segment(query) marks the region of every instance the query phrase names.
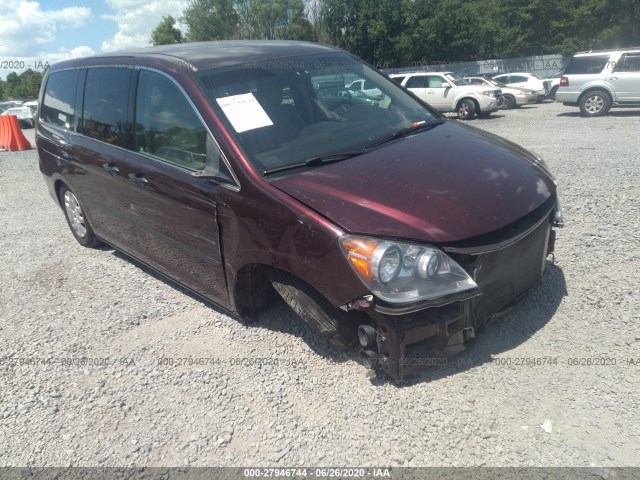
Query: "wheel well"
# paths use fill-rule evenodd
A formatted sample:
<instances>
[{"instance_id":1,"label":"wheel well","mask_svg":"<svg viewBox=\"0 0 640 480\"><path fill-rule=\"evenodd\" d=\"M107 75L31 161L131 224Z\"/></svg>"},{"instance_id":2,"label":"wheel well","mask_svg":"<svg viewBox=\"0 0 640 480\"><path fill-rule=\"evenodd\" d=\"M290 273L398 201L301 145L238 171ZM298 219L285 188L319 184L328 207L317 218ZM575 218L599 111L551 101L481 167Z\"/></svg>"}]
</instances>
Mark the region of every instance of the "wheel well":
<instances>
[{"instance_id":1,"label":"wheel well","mask_svg":"<svg viewBox=\"0 0 640 480\"><path fill-rule=\"evenodd\" d=\"M515 96L509 93L506 93L502 95L506 98L509 98L515 101Z\"/></svg>"},{"instance_id":2,"label":"wheel well","mask_svg":"<svg viewBox=\"0 0 640 480\"><path fill-rule=\"evenodd\" d=\"M60 192L62 188L62 187L66 185L62 180L56 180L54 184L55 194L56 192L56 197L60 206L62 206L62 201L60 197Z\"/></svg>"},{"instance_id":3,"label":"wheel well","mask_svg":"<svg viewBox=\"0 0 640 480\"><path fill-rule=\"evenodd\" d=\"M307 286L323 299L322 294L306 282L288 271L262 264L248 264L243 267L237 272L233 297L234 305L240 317L248 321L254 320L260 312L273 303L282 299L271 284L270 275L277 271L282 271L285 275L294 277L294 278ZM360 323L367 323L367 316L362 312L350 311L348 316L360 319ZM328 306L331 304L327 301Z\"/></svg>"},{"instance_id":4,"label":"wheel well","mask_svg":"<svg viewBox=\"0 0 640 480\"><path fill-rule=\"evenodd\" d=\"M273 288L269 279L269 271L271 267L261 264L248 264L243 267L236 273L236 277L233 295L236 308L241 317L250 319L278 298L277 294Z\"/></svg>"},{"instance_id":5,"label":"wheel well","mask_svg":"<svg viewBox=\"0 0 640 480\"><path fill-rule=\"evenodd\" d=\"M608 97L610 102L612 102L613 101L611 93L609 91L602 87L591 87L582 93L578 99L578 103L580 103L585 96L595 91L601 91L605 93Z\"/></svg>"}]
</instances>

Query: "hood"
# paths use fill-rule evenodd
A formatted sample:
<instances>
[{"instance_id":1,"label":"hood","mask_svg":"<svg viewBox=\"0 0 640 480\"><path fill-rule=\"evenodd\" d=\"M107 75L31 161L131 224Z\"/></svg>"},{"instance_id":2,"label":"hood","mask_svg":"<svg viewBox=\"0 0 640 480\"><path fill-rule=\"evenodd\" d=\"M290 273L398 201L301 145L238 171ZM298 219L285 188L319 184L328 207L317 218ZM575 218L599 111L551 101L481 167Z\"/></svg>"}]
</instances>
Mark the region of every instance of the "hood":
<instances>
[{"instance_id":1,"label":"hood","mask_svg":"<svg viewBox=\"0 0 640 480\"><path fill-rule=\"evenodd\" d=\"M392 142L360 156L270 180L274 186L330 219L348 232L440 243L464 240L496 230L517 220L543 203L555 190L554 181L534 155L509 141L454 121L449 121L432 129Z\"/></svg>"}]
</instances>

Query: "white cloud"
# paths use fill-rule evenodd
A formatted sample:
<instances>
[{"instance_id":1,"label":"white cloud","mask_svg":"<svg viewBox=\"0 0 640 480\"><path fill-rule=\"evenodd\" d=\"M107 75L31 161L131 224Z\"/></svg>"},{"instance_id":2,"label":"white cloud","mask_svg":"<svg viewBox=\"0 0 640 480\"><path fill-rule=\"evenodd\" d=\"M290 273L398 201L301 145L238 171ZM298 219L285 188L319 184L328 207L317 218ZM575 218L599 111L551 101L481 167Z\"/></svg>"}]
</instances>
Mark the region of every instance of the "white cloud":
<instances>
[{"instance_id":1,"label":"white cloud","mask_svg":"<svg viewBox=\"0 0 640 480\"><path fill-rule=\"evenodd\" d=\"M0 7L0 37L2 41L0 45L0 56L8 58L28 57L38 56L45 45L51 43L55 38L57 28L77 28L83 26L91 16L91 9L86 7L69 7L59 10L42 10L39 2L22 0L18 3L16 2Z\"/></svg>"},{"instance_id":2,"label":"white cloud","mask_svg":"<svg viewBox=\"0 0 640 480\"><path fill-rule=\"evenodd\" d=\"M101 51L110 51L147 46L151 45L150 40L152 31L165 15L172 15L177 21L188 2L187 0L106 0L106 2L116 13L108 15L102 15L103 19L115 21L118 27L118 31L113 38L102 42Z\"/></svg>"},{"instance_id":3,"label":"white cloud","mask_svg":"<svg viewBox=\"0 0 640 480\"><path fill-rule=\"evenodd\" d=\"M40 54L40 58L41 58L51 64L64 60L70 59L90 56L95 54L94 50L87 46L79 46L69 50L64 48L63 48L56 52L49 52Z\"/></svg>"}]
</instances>

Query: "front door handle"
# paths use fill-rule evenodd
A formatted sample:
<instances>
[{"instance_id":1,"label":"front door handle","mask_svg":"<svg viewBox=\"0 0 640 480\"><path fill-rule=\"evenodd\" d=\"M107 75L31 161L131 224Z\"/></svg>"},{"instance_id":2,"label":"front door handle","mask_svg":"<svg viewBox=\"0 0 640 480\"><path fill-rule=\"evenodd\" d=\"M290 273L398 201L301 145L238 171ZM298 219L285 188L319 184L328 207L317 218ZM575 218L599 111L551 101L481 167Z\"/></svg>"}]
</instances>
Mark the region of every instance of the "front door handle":
<instances>
[{"instance_id":1,"label":"front door handle","mask_svg":"<svg viewBox=\"0 0 640 480\"><path fill-rule=\"evenodd\" d=\"M114 163L110 163L108 164L104 164L102 165L103 169L104 169L112 175L114 176L118 174L119 170Z\"/></svg>"},{"instance_id":2,"label":"front door handle","mask_svg":"<svg viewBox=\"0 0 640 480\"><path fill-rule=\"evenodd\" d=\"M135 182L138 187L144 187L148 182L148 181L144 176L143 174L139 173L130 173L128 176L131 180Z\"/></svg>"}]
</instances>

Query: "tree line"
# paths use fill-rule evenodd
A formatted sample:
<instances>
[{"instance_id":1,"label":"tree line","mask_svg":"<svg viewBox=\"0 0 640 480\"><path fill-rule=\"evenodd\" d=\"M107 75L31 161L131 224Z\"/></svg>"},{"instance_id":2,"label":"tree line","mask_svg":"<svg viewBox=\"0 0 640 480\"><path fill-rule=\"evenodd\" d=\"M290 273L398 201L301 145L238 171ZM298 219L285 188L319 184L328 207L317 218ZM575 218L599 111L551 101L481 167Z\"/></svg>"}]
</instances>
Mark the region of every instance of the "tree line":
<instances>
[{"instance_id":1,"label":"tree line","mask_svg":"<svg viewBox=\"0 0 640 480\"><path fill-rule=\"evenodd\" d=\"M43 76L42 72L35 71L29 69L19 74L12 72L8 74L6 80L0 80L0 100L14 99L29 100L33 100L38 99L39 91Z\"/></svg>"},{"instance_id":2,"label":"tree line","mask_svg":"<svg viewBox=\"0 0 640 480\"><path fill-rule=\"evenodd\" d=\"M312 0L306 3L301 0L192 0L178 19L166 15L153 31L151 39L154 45L173 43L233 39L290 39L314 41L338 46L374 64L389 67L401 67L417 62L427 63L466 61L560 53L568 57L577 51L632 46L640 46L640 0L347 0ZM184 35L177 27L177 19L188 28Z\"/></svg>"},{"instance_id":3,"label":"tree line","mask_svg":"<svg viewBox=\"0 0 640 480\"><path fill-rule=\"evenodd\" d=\"M151 40L154 45L200 41L234 39L285 39L313 41L338 46L382 68L401 67L416 64L444 63L560 53L568 57L577 51L632 46L640 46L640 0L310 0L305 3L301 0L192 0L179 18L165 16L152 32ZM36 99L44 73L29 69L19 75L13 72L0 82L0 99ZM176 26L178 20L188 27L185 34Z\"/></svg>"}]
</instances>

